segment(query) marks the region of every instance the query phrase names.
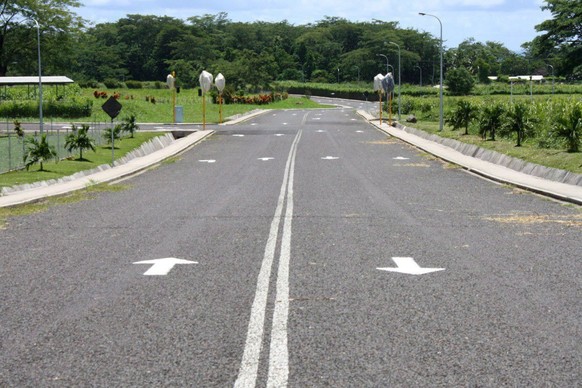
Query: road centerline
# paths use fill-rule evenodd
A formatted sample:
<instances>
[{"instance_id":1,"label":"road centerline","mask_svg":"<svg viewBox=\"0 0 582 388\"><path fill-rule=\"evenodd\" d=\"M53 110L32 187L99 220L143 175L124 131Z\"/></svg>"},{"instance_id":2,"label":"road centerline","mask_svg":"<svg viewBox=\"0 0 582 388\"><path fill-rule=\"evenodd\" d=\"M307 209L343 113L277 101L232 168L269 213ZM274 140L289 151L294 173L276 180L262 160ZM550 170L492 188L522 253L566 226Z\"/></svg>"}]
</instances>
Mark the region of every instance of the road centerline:
<instances>
[{"instance_id":1,"label":"road centerline","mask_svg":"<svg viewBox=\"0 0 582 388\"><path fill-rule=\"evenodd\" d=\"M236 387L254 387L256 382L263 339L269 284L277 244L279 228L286 198L288 202L285 215L286 219L292 217L292 204L289 209L289 199L292 199L292 180L295 156L302 131L300 130L293 141L286 164L283 180L274 216L272 221L263 259L257 282L255 297L253 301L243 356L237 379L234 385ZM278 344L284 343L285 349L281 350L282 355L277 357L277 377L272 379L279 380L282 375L286 381L288 376L286 327L287 321L281 327L281 321L287 316L288 312L275 312L277 318ZM283 243L289 247L282 246L280 260L287 261L287 280L282 282L287 284L287 310L288 308L288 263L290 247L290 230L291 224L285 221L283 233L285 237ZM277 299L285 293L284 286L277 280L277 289L282 288L281 295L277 294ZM280 263L279 272L285 272ZM279 338L284 334L284 342ZM284 326L284 332L280 330Z\"/></svg>"}]
</instances>

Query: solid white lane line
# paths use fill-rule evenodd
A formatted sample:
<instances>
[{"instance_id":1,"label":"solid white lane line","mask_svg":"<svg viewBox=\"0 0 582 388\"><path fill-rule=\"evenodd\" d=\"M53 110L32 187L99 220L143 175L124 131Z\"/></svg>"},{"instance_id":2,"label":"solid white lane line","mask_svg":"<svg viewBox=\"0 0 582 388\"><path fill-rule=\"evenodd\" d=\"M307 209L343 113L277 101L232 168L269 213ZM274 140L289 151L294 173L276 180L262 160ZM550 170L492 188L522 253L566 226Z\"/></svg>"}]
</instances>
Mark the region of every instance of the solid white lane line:
<instances>
[{"instance_id":1,"label":"solid white lane line","mask_svg":"<svg viewBox=\"0 0 582 388\"><path fill-rule=\"evenodd\" d=\"M289 370L288 363L288 355L287 330L289 306L289 266L291 254L292 221L293 215L293 190L295 163L297 150L297 144L296 143L292 157L287 192L287 200L282 239L277 278L275 305L272 325L267 387L283 387L287 386ZM301 130L298 137L301 138Z\"/></svg>"},{"instance_id":2,"label":"solid white lane line","mask_svg":"<svg viewBox=\"0 0 582 388\"><path fill-rule=\"evenodd\" d=\"M265 315L269 285L269 281L278 237L278 232L288 184L290 167L292 158L301 134L300 130L292 144L286 165L277 205L274 217L272 221L263 259L257 282L255 296L251 310L251 313L243 356L238 376L234 386L242 388L253 387L256 385L257 374L264 330Z\"/></svg>"}]
</instances>

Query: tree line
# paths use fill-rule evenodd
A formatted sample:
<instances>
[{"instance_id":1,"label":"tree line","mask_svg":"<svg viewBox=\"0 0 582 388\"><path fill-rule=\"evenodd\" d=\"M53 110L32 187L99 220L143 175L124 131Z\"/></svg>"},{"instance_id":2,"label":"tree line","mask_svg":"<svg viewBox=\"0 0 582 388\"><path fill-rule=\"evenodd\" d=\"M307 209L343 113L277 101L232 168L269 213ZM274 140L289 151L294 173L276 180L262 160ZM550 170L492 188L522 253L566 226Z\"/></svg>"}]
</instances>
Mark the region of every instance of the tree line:
<instances>
[{"instance_id":1,"label":"tree line","mask_svg":"<svg viewBox=\"0 0 582 388\"><path fill-rule=\"evenodd\" d=\"M185 20L166 16L144 15L129 15L114 22L92 25L77 16L72 10L81 4L75 0L0 0L0 75L32 75L37 73L36 45L38 31L41 36L43 75L67 75L79 82L91 83L108 80L163 81L170 71L177 71L178 86L191 87L196 85L199 73L204 69L214 73L221 72L235 89L250 87L259 90L275 80L288 80L322 82L344 82L371 81L376 74L386 72L387 67L398 69L398 45L401 49L401 83L424 84L438 84L439 39L425 32L400 27L397 22L374 20L366 22L352 22L343 18L329 17L311 24L293 25L288 22L236 22L229 19L227 13L189 17ZM444 56L445 72L462 67L483 82L488 82L488 76L531 74L554 75L570 80L582 80L582 3L574 1L546 0L542 8L550 10L553 18L535 27L543 34L524 44L522 53L513 52L499 42L479 42L470 37L457 47L447 48Z\"/></svg>"}]
</instances>

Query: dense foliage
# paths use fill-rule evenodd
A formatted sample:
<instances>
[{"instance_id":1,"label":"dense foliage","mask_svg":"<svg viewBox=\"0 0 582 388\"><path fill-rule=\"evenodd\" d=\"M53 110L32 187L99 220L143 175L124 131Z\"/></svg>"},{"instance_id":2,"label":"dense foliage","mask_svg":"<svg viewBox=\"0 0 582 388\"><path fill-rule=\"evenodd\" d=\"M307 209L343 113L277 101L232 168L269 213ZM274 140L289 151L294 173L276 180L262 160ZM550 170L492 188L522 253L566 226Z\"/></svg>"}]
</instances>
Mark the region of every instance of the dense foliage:
<instances>
[{"instance_id":1,"label":"dense foliage","mask_svg":"<svg viewBox=\"0 0 582 388\"><path fill-rule=\"evenodd\" d=\"M393 67L398 63L398 48L386 42L394 42L401 47L402 83L420 84L420 74L424 76L424 84L438 84L439 40L427 33L400 28L397 22L378 21L352 22L341 18L327 17L313 24L293 25L286 21L245 23L230 21L226 13L190 17L185 19L148 15L129 15L115 22L84 26L72 10L81 4L75 0L0 0L0 75L32 75L36 69L36 28L31 18L37 19L40 26L44 73L66 75L90 85L106 81L108 86L125 81L128 87L141 87L135 81L163 81L170 70L177 71L177 86L195 87L198 74L203 68L215 74L221 71L235 90L247 88L260 89L275 80L338 82L369 80L386 69L386 60L377 54L386 54ZM514 53L497 42L477 42L470 37L457 47L448 48L445 53L445 77L451 69L463 68L481 82L489 82L488 76L530 74L554 75L569 79L582 78L580 32L582 28L580 3L575 1L547 0L542 8L550 10L553 18L536 27L544 34L525 45L525 53Z\"/></svg>"}]
</instances>

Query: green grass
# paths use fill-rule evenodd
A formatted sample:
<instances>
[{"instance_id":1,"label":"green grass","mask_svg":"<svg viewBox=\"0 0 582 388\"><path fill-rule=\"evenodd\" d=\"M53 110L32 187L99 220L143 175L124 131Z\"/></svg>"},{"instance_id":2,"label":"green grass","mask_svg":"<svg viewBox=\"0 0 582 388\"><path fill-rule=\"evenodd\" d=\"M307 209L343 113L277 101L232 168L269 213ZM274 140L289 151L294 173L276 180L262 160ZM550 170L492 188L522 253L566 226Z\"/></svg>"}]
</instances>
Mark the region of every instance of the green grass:
<instances>
[{"instance_id":1,"label":"green grass","mask_svg":"<svg viewBox=\"0 0 582 388\"><path fill-rule=\"evenodd\" d=\"M134 114L139 123L173 123L172 100L172 91L167 89L123 89L115 90L101 89L110 96L117 92L120 96L118 100L123 107L116 120ZM228 117L242 114L257 109L291 109L296 108L309 109L325 107L306 98L296 97L290 97L286 100L280 101L265 105L227 104L222 105L224 122ZM198 96L198 89L184 89L176 95L176 106L182 106L185 123L203 123L203 98ZM76 97L89 98L93 101L92 115L88 117L74 119L59 117L45 117L46 123L50 120L63 123L74 122L78 123L89 122L110 122L110 117L102 110L102 106L108 99L96 98L92 95L95 89L78 89ZM220 119L219 105L211 103L211 97L206 96L206 123L218 123ZM22 118L20 122L38 122L38 118ZM12 120L8 118L9 126L12 129ZM152 96L155 100L155 104L151 102Z\"/></svg>"},{"instance_id":2,"label":"green grass","mask_svg":"<svg viewBox=\"0 0 582 388\"><path fill-rule=\"evenodd\" d=\"M467 135L463 135L463 131L454 131L446 125L441 133L439 130L439 123L431 121L420 121L409 126L446 138L451 138L462 142L479 146L483 148L492 150L536 164L559 169L570 171L575 173L582 174L582 153L569 153L563 150L557 149L548 149L538 148L536 144L531 143L526 140L521 147L516 147L514 139L503 138L498 136L496 141L484 140L479 136L473 134Z\"/></svg>"},{"instance_id":3,"label":"green grass","mask_svg":"<svg viewBox=\"0 0 582 388\"><path fill-rule=\"evenodd\" d=\"M89 170L100 165L111 163L112 154L110 145L97 146L95 152L86 150L83 154L83 160L78 160L78 154L68 159L62 160L58 162L48 162L44 164L44 171L39 171L39 165L32 166L29 171L23 170L0 174L0 187L7 187L34 182L61 178L75 173L80 171ZM115 146L115 158L117 159L122 157L129 152L137 148L143 143L161 134L157 133L147 132L140 132L135 134L135 138L124 138L120 141L116 141Z\"/></svg>"}]
</instances>

